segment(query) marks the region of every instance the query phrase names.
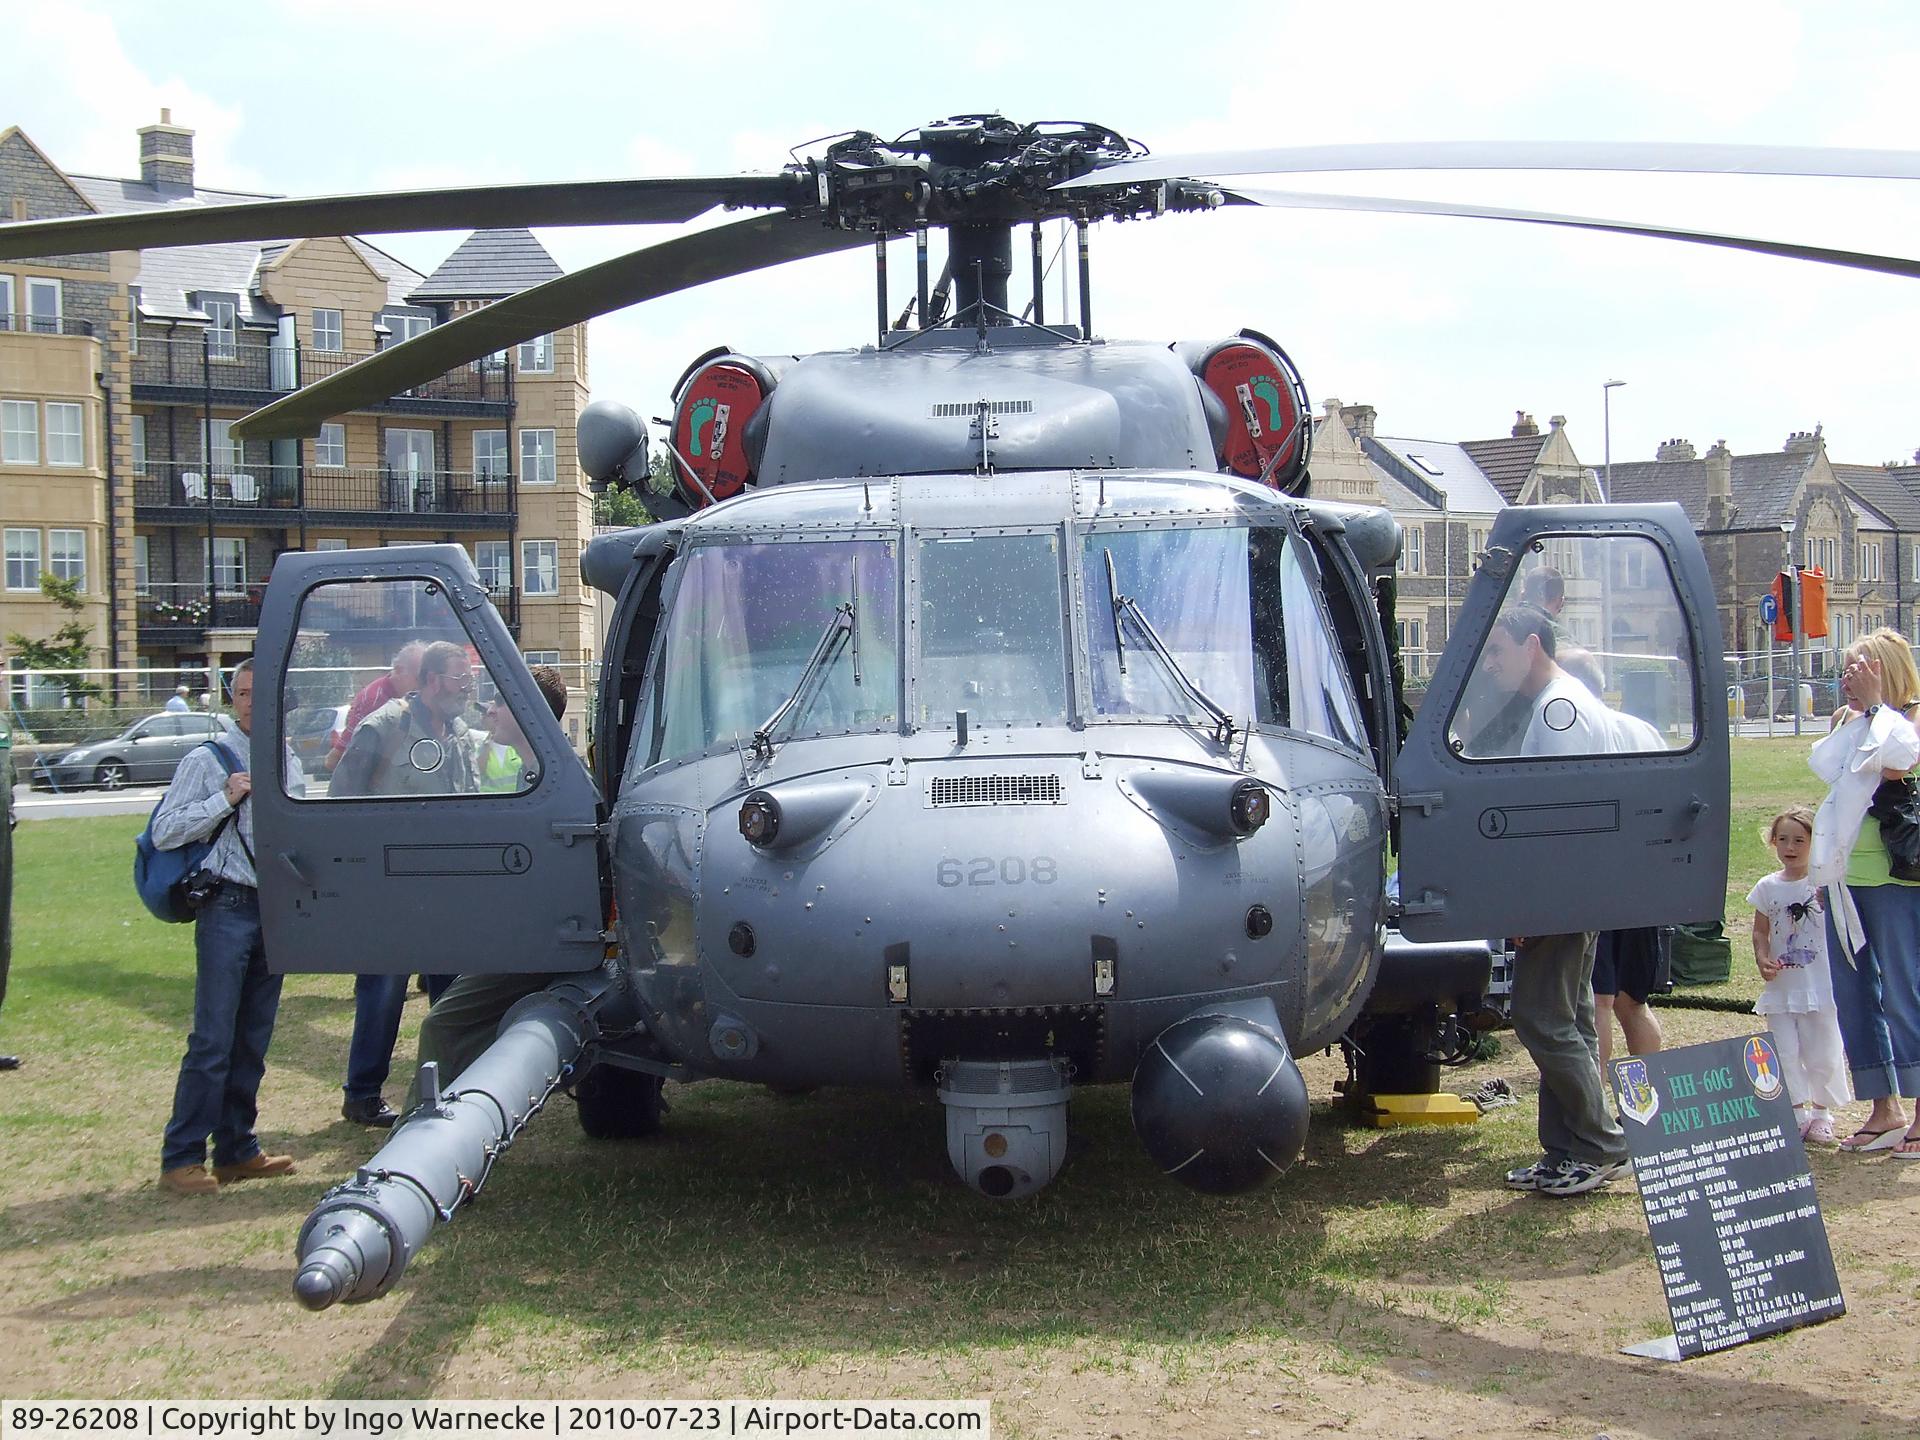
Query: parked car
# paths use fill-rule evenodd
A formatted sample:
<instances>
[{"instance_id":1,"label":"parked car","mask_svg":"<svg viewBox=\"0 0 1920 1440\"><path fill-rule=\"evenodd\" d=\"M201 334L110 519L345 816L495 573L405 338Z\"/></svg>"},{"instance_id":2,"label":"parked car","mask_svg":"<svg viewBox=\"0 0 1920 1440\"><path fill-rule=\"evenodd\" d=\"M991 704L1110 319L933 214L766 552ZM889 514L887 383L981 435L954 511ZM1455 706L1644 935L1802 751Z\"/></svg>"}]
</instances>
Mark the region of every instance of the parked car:
<instances>
[{"instance_id":1,"label":"parked car","mask_svg":"<svg viewBox=\"0 0 1920 1440\"><path fill-rule=\"evenodd\" d=\"M287 741L306 774L311 777L323 778L329 773L332 748L335 735L344 728L350 707L346 704L308 707L292 711L287 718Z\"/></svg>"},{"instance_id":2,"label":"parked car","mask_svg":"<svg viewBox=\"0 0 1920 1440\"><path fill-rule=\"evenodd\" d=\"M106 739L87 742L52 757L42 757L35 765L29 781L35 789L68 790L94 786L116 791L132 784L164 784L171 781L180 760L195 747L234 729L227 716L198 713L161 712L135 721L119 734Z\"/></svg>"}]
</instances>

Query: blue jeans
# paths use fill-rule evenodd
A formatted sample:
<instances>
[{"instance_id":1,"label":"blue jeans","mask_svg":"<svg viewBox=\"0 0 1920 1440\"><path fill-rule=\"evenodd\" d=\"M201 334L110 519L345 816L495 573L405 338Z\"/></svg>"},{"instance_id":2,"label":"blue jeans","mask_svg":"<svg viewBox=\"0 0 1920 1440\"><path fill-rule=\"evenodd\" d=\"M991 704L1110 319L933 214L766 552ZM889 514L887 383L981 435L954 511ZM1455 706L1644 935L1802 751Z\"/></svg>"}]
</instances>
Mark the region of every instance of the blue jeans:
<instances>
[{"instance_id":1,"label":"blue jeans","mask_svg":"<svg viewBox=\"0 0 1920 1440\"><path fill-rule=\"evenodd\" d=\"M1867 943L1850 963L1844 958L1832 915L1827 920L1828 955L1837 1015L1856 1098L1867 1101L1893 1096L1920 1097L1920 891L1906 885L1848 886L1860 916Z\"/></svg>"},{"instance_id":2,"label":"blue jeans","mask_svg":"<svg viewBox=\"0 0 1920 1440\"><path fill-rule=\"evenodd\" d=\"M212 1136L214 1165L242 1164L261 1151L254 1132L258 1095L282 986L282 978L267 972L256 891L250 887L223 884L194 922L197 964L192 1031L178 1077L173 1109L163 1142L162 1170L205 1163L208 1135Z\"/></svg>"},{"instance_id":3,"label":"blue jeans","mask_svg":"<svg viewBox=\"0 0 1920 1440\"><path fill-rule=\"evenodd\" d=\"M407 975L356 975L355 986L355 1021L351 1040L344 1089L347 1103L379 1098L388 1075L406 996Z\"/></svg>"}]
</instances>

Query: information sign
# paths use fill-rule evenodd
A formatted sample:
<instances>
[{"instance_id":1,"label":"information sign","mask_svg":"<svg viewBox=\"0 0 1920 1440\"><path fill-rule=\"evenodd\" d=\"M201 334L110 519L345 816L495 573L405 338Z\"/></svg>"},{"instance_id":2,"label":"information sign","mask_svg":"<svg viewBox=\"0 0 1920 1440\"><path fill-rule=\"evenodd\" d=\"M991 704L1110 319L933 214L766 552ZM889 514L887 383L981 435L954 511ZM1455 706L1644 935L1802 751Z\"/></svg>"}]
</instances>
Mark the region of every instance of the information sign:
<instances>
[{"instance_id":1,"label":"information sign","mask_svg":"<svg viewBox=\"0 0 1920 1440\"><path fill-rule=\"evenodd\" d=\"M1760 617L1764 625L1770 626L1774 624L1778 616L1778 604L1773 594L1769 593L1762 596L1760 602Z\"/></svg>"},{"instance_id":2,"label":"information sign","mask_svg":"<svg viewBox=\"0 0 1920 1440\"><path fill-rule=\"evenodd\" d=\"M1613 1061L1612 1076L1674 1330L1672 1339L1632 1351L1679 1358L1730 1348L1765 1335L1837 1317L1846 1309L1772 1035L1761 1033Z\"/></svg>"}]
</instances>

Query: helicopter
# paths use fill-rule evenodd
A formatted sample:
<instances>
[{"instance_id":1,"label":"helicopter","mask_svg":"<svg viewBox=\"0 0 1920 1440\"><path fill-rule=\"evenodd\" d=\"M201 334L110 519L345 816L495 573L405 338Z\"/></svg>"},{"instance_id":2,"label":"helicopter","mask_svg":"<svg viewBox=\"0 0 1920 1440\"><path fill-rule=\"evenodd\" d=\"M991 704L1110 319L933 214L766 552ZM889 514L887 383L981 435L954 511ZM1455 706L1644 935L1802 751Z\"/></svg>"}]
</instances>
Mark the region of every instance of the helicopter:
<instances>
[{"instance_id":1,"label":"helicopter","mask_svg":"<svg viewBox=\"0 0 1920 1440\"><path fill-rule=\"evenodd\" d=\"M877 255L873 342L805 357L713 350L687 367L665 426L673 493L652 496L657 522L594 540L581 574L613 600L587 769L577 761L463 549L450 545L280 556L260 615L257 656L279 692L257 708L255 818L267 952L279 972L413 971L422 953L456 953L463 974L529 977L491 1047L457 1076L422 1067L419 1103L354 1178L326 1193L299 1233L295 1295L312 1309L378 1297L557 1091L571 1091L590 1135L636 1137L660 1126L663 1080L902 1088L939 1098L955 1173L988 1198L1030 1196L1058 1174L1076 1085L1129 1083L1137 1135L1161 1171L1205 1194L1266 1184L1300 1154L1310 1107L1296 1056L1345 1042L1368 1090L1426 1092L1486 1002L1490 937L1687 922L1722 906L1729 827L1727 727L1712 720L1724 652L1705 558L1680 506L1529 506L1500 513L1417 715L1405 705L1392 610L1400 531L1387 511L1314 497L1307 388L1283 348L1254 329L1204 342L1123 342L1092 332L1090 224L1239 205L1403 211L1612 231L1911 275L1915 261L1528 210L1230 188L1223 176L1294 171L1432 168L1669 169L1776 174L1920 175L1907 154L1667 145L1340 145L1159 159L1108 127L964 114L888 140L855 131L771 175L627 180L258 202L0 226L0 256L447 226L680 223L721 207L769 211L645 248L471 311L253 413L233 433L282 437L594 314L765 267L870 245ZM286 759L286 723L308 657L347 635L452 647L525 740L509 785L475 789L443 742L423 736L385 756L389 790L310 780ZM1548 572L1561 582L1566 666L1637 725L1620 745L1547 755L1519 743L1495 662L1501 622ZM641 482L652 455L646 423L629 407L596 401L580 419L581 465L596 484ZM1039 226L1064 219L1077 230L1078 321L1047 318ZM913 235L917 273L903 314L889 303L886 241ZM1009 309L1017 228L1032 238L1034 290L1024 314Z\"/></svg>"}]
</instances>

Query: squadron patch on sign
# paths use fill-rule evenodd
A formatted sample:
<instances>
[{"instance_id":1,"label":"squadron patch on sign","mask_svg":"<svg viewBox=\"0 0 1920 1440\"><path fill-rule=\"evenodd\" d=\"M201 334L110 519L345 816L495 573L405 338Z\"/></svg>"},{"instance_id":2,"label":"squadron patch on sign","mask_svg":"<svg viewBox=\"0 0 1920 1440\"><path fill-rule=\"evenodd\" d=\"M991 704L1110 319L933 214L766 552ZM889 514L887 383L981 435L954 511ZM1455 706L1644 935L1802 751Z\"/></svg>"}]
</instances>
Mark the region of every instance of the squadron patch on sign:
<instances>
[{"instance_id":1,"label":"squadron patch on sign","mask_svg":"<svg viewBox=\"0 0 1920 1440\"><path fill-rule=\"evenodd\" d=\"M1659 1109L1659 1094L1650 1079L1646 1062L1642 1058L1615 1062L1615 1085L1622 1112L1642 1125L1648 1124Z\"/></svg>"},{"instance_id":2,"label":"squadron patch on sign","mask_svg":"<svg viewBox=\"0 0 1920 1440\"><path fill-rule=\"evenodd\" d=\"M1771 1042L1766 1036L1756 1035L1749 1039L1743 1049L1743 1061L1748 1078L1757 1096L1762 1099L1770 1099L1780 1093L1783 1082L1778 1057Z\"/></svg>"}]
</instances>

